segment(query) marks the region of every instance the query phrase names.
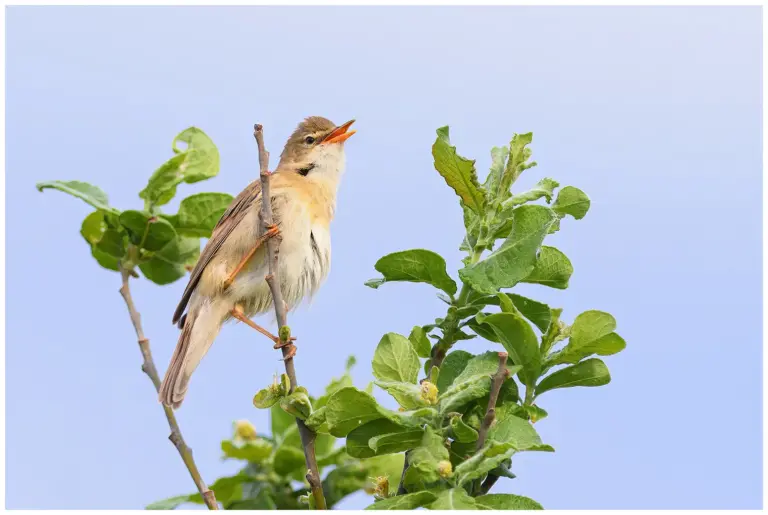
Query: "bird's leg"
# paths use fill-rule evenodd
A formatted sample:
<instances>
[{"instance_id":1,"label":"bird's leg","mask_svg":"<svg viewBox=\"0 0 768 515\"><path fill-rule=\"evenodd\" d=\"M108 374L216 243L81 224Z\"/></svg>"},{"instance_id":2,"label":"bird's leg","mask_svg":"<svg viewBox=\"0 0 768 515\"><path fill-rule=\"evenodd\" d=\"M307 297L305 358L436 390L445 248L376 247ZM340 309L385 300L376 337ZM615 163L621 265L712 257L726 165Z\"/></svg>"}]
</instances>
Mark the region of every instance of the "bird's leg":
<instances>
[{"instance_id":1,"label":"bird's leg","mask_svg":"<svg viewBox=\"0 0 768 515\"><path fill-rule=\"evenodd\" d=\"M238 274L255 253L268 239L278 235L279 231L278 227L274 224L273 224L266 227L266 232L257 239L253 247L229 275L224 283L224 288L225 290L229 288Z\"/></svg>"},{"instance_id":2,"label":"bird's leg","mask_svg":"<svg viewBox=\"0 0 768 515\"><path fill-rule=\"evenodd\" d=\"M230 313L236 319L246 324L271 340L275 343L273 348L278 349L289 345L293 346L291 353L286 359L294 356L296 352L295 346L292 342L296 340L296 337L291 337L288 341L282 342L280 338L274 335L248 318L244 313L241 305L237 303Z\"/></svg>"},{"instance_id":3,"label":"bird's leg","mask_svg":"<svg viewBox=\"0 0 768 515\"><path fill-rule=\"evenodd\" d=\"M244 313L241 305L237 303L231 311L232 316L238 320L245 323L250 327L256 330L262 334L270 339L277 344L280 343L280 339L248 318Z\"/></svg>"}]
</instances>

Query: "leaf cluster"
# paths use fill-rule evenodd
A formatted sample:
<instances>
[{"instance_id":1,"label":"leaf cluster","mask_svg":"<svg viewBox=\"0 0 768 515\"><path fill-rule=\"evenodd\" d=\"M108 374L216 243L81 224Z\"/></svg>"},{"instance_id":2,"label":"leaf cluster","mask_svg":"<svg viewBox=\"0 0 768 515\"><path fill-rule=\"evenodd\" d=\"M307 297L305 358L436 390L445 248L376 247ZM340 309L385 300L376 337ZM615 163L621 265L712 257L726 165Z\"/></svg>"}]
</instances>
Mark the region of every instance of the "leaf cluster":
<instances>
[{"instance_id":1,"label":"leaf cluster","mask_svg":"<svg viewBox=\"0 0 768 515\"><path fill-rule=\"evenodd\" d=\"M160 285L172 283L182 277L195 265L200 253L200 238L208 238L219 219L233 199L231 195L220 193L199 193L183 198L176 214L165 214L160 209L174 198L179 184L199 182L216 176L219 171L219 153L211 139L201 130L190 126L174 138L172 145L173 156L160 166L151 176L147 185L138 195L144 202L143 209L121 211L110 205L107 194L96 186L80 181L50 181L38 183L37 190L54 189L79 198L96 209L82 221L80 233L90 248L91 254L99 265L109 270L118 271L120 266L132 271L137 267L148 280Z\"/></svg>"},{"instance_id":2,"label":"leaf cluster","mask_svg":"<svg viewBox=\"0 0 768 515\"><path fill-rule=\"evenodd\" d=\"M291 404L284 383L285 377L280 377L254 397L254 403L257 407L270 410L271 435L261 434L247 421L236 422L232 437L221 442L222 459L240 461L244 465L236 474L218 479L210 486L225 509L306 509L311 497L305 477L307 471L300 438L294 418L296 414ZM360 460L349 455L343 445L339 447L337 438L327 431L320 430L315 441L315 450L327 503L330 508L347 496L362 489L372 494L381 489L383 478L397 477L403 465L403 456L391 455ZM351 370L355 358L349 358L345 372L341 377L333 379L320 397L315 398L304 393L307 409L314 413L321 412L334 392L352 386ZM147 509L173 509L187 503L204 503L199 493L168 498L149 505Z\"/></svg>"},{"instance_id":3,"label":"leaf cluster","mask_svg":"<svg viewBox=\"0 0 768 515\"><path fill-rule=\"evenodd\" d=\"M508 146L491 149L492 167L481 185L473 161L459 155L450 142L448 127L439 128L432 150L436 169L458 196L466 232L459 248L467 253L455 279L448 273L445 258L427 249L414 249L396 252L383 256L374 266L381 276L365 283L374 289L390 282L414 282L432 285L447 305L446 314L427 324L414 327L408 337L394 333L386 334L378 344L372 364L377 386L389 393L401 407L397 413L382 407L368 394L350 387L331 396L326 418L330 433L347 437L347 453L361 457L407 452L408 465L401 482L406 495L394 495L377 501L369 509L410 509L421 506L436 509L541 509L537 502L515 495L487 493L500 477L515 478L511 470L513 456L518 452L555 450L541 441L532 425L548 415L537 403L542 394L559 388L601 386L611 381L608 369L600 357L623 351L626 342L615 332L617 322L610 314L593 309L577 315L570 326L561 319L562 309L507 291L523 282L559 289L567 289L574 266L561 250L544 244L546 237L558 231L566 215L580 221L588 212L591 200L579 189L545 177L527 191L515 192L512 187L523 172L537 165L531 158L532 133L514 135ZM473 353L451 349L458 341L479 339L501 345L508 356L508 376L503 380L495 406L489 406L492 380L498 368L498 352ZM489 408L494 408L486 440L478 438Z\"/></svg>"}]
</instances>

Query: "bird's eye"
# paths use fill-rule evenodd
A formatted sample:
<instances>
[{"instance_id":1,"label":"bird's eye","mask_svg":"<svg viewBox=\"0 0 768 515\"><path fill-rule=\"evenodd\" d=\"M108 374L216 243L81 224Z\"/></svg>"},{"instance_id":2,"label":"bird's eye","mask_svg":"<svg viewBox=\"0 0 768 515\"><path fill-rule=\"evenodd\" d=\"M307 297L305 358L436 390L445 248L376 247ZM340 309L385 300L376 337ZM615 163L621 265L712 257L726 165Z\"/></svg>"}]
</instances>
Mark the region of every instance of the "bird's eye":
<instances>
[{"instance_id":1,"label":"bird's eye","mask_svg":"<svg viewBox=\"0 0 768 515\"><path fill-rule=\"evenodd\" d=\"M311 136L309 136L305 138L305 143L307 144L311 144L315 142L315 138Z\"/></svg>"}]
</instances>

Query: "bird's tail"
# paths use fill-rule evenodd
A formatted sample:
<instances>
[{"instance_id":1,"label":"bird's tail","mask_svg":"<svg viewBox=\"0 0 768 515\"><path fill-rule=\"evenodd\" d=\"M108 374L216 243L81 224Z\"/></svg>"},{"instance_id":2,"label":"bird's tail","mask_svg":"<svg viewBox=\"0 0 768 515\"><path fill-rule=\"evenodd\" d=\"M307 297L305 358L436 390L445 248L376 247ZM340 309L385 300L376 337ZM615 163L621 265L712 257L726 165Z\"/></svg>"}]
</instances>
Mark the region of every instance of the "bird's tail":
<instances>
[{"instance_id":1,"label":"bird's tail","mask_svg":"<svg viewBox=\"0 0 768 515\"><path fill-rule=\"evenodd\" d=\"M181 405L188 388L188 384L191 376L209 349L218 334L230 308L226 302L220 301L211 301L206 299L198 305L193 305L185 318L181 334L167 371L159 391L159 400L165 405L176 409Z\"/></svg>"}]
</instances>

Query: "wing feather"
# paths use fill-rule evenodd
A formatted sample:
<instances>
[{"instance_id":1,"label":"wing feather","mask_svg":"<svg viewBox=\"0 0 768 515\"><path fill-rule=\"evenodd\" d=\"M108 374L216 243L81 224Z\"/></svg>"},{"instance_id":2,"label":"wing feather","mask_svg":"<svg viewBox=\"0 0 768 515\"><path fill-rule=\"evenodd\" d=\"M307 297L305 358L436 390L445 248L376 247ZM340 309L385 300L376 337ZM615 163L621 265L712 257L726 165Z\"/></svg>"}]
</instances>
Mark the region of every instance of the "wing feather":
<instances>
[{"instance_id":1,"label":"wing feather","mask_svg":"<svg viewBox=\"0 0 768 515\"><path fill-rule=\"evenodd\" d=\"M235 198L219 220L213 231L190 276L189 281L178 306L173 316L173 323L176 324L182 316L194 291L198 284L205 269L234 229L238 225L254 202L261 196L261 184L259 178L251 183Z\"/></svg>"}]
</instances>

